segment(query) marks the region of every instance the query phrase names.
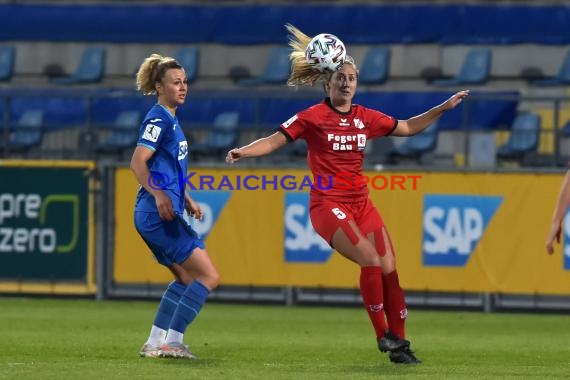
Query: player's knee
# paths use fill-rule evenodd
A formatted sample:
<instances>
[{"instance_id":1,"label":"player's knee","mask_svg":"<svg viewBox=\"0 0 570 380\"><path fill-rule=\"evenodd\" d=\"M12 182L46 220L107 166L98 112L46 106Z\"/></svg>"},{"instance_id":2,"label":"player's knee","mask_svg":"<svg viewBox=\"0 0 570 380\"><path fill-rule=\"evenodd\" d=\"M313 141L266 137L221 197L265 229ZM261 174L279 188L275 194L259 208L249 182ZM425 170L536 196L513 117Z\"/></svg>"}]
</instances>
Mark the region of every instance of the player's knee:
<instances>
[{"instance_id":1,"label":"player's knee","mask_svg":"<svg viewBox=\"0 0 570 380\"><path fill-rule=\"evenodd\" d=\"M212 269L203 275L201 279L200 279L203 284L211 290L214 290L220 283L220 276L216 269Z\"/></svg>"},{"instance_id":2,"label":"player's knee","mask_svg":"<svg viewBox=\"0 0 570 380\"><path fill-rule=\"evenodd\" d=\"M381 260L379 256L374 249L360 249L358 262L361 267L370 266L381 266Z\"/></svg>"}]
</instances>

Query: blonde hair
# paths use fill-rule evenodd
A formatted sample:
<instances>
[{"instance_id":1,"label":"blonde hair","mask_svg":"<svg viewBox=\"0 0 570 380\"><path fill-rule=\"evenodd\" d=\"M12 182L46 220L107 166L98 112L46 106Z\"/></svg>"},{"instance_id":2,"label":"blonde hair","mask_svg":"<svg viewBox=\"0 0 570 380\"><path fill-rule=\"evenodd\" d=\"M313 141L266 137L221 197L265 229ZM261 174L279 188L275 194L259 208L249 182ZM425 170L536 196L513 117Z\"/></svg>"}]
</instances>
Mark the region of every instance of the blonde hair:
<instances>
[{"instance_id":1,"label":"blonde hair","mask_svg":"<svg viewBox=\"0 0 570 380\"><path fill-rule=\"evenodd\" d=\"M156 94L156 83L161 82L166 72L170 69L176 68L177 69L182 69L182 67L174 58L162 56L158 54L152 54L142 62L136 75L136 80L137 90L142 92L145 95L151 95Z\"/></svg>"},{"instance_id":2,"label":"blonde hair","mask_svg":"<svg viewBox=\"0 0 570 380\"><path fill-rule=\"evenodd\" d=\"M285 26L289 33L289 45L292 49L290 54L291 68L291 72L287 84L288 86L307 85L312 86L319 80L327 82L332 74L332 71L321 72L311 67L306 59L305 50L312 38L308 36L291 24L287 23ZM351 64L358 73L358 68L352 56L346 55L345 62Z\"/></svg>"}]
</instances>

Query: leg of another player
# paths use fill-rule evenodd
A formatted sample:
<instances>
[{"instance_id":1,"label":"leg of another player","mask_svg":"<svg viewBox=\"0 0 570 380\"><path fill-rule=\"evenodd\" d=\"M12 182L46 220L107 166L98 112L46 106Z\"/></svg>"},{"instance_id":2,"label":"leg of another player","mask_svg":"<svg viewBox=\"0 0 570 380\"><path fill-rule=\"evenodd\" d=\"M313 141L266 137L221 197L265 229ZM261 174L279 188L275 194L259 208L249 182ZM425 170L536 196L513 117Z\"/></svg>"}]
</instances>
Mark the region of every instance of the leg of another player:
<instances>
[{"instance_id":1,"label":"leg of another player","mask_svg":"<svg viewBox=\"0 0 570 380\"><path fill-rule=\"evenodd\" d=\"M334 234L332 238L332 246L343 256L356 263L361 267L360 282L360 290L366 309L375 331L380 350L383 351L390 351L407 345L409 342L394 336L388 330L384 309L384 298L382 280L382 269L380 265L380 257L371 243L361 232L353 220L349 220L348 223L339 228Z\"/></svg>"}]
</instances>

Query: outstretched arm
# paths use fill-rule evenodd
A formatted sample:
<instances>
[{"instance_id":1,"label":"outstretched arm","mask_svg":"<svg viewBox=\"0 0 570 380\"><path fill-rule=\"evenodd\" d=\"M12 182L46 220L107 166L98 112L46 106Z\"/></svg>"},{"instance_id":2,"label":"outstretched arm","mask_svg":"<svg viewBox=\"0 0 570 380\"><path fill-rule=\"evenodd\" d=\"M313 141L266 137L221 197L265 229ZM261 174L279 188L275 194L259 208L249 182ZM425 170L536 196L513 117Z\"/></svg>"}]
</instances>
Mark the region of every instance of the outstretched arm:
<instances>
[{"instance_id":1,"label":"outstretched arm","mask_svg":"<svg viewBox=\"0 0 570 380\"><path fill-rule=\"evenodd\" d=\"M226 157L226 163L232 164L242 158L251 157L256 157L266 155L278 149L287 143L287 139L282 132L277 132L265 138L259 139L241 148L235 148L229 151Z\"/></svg>"},{"instance_id":2,"label":"outstretched arm","mask_svg":"<svg viewBox=\"0 0 570 380\"><path fill-rule=\"evenodd\" d=\"M421 132L436 120L446 111L455 108L463 99L469 95L469 90L464 90L456 93L447 100L439 105L432 108L426 112L406 120L398 120L398 125L391 135L394 136L412 136Z\"/></svg>"},{"instance_id":3,"label":"outstretched arm","mask_svg":"<svg viewBox=\"0 0 570 380\"><path fill-rule=\"evenodd\" d=\"M562 224L566 211L570 204L570 169L566 174L562 183L556 205L553 214L551 227L546 239L546 249L549 254L553 254L554 250L554 241L560 244L560 239Z\"/></svg>"}]
</instances>

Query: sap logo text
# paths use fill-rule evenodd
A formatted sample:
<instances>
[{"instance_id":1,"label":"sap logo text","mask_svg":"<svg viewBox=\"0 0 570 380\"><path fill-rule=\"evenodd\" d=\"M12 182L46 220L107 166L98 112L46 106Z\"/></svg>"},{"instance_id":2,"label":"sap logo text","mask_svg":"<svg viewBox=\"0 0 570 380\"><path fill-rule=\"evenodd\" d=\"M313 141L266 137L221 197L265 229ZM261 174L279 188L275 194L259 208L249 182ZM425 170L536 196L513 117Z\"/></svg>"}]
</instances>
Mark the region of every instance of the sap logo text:
<instances>
[{"instance_id":1,"label":"sap logo text","mask_svg":"<svg viewBox=\"0 0 570 380\"><path fill-rule=\"evenodd\" d=\"M461 267L465 266L476 246L482 237L488 224L502 202L502 197L494 196L447 195L426 195L424 199L423 220L423 266L440 266Z\"/></svg>"},{"instance_id":2,"label":"sap logo text","mask_svg":"<svg viewBox=\"0 0 570 380\"><path fill-rule=\"evenodd\" d=\"M285 213L284 217L285 221L285 261L291 263L297 262L310 263L323 263L327 262L333 251L326 241L319 236L315 231L310 220L309 211L309 197L308 193L285 193Z\"/></svg>"}]
</instances>

